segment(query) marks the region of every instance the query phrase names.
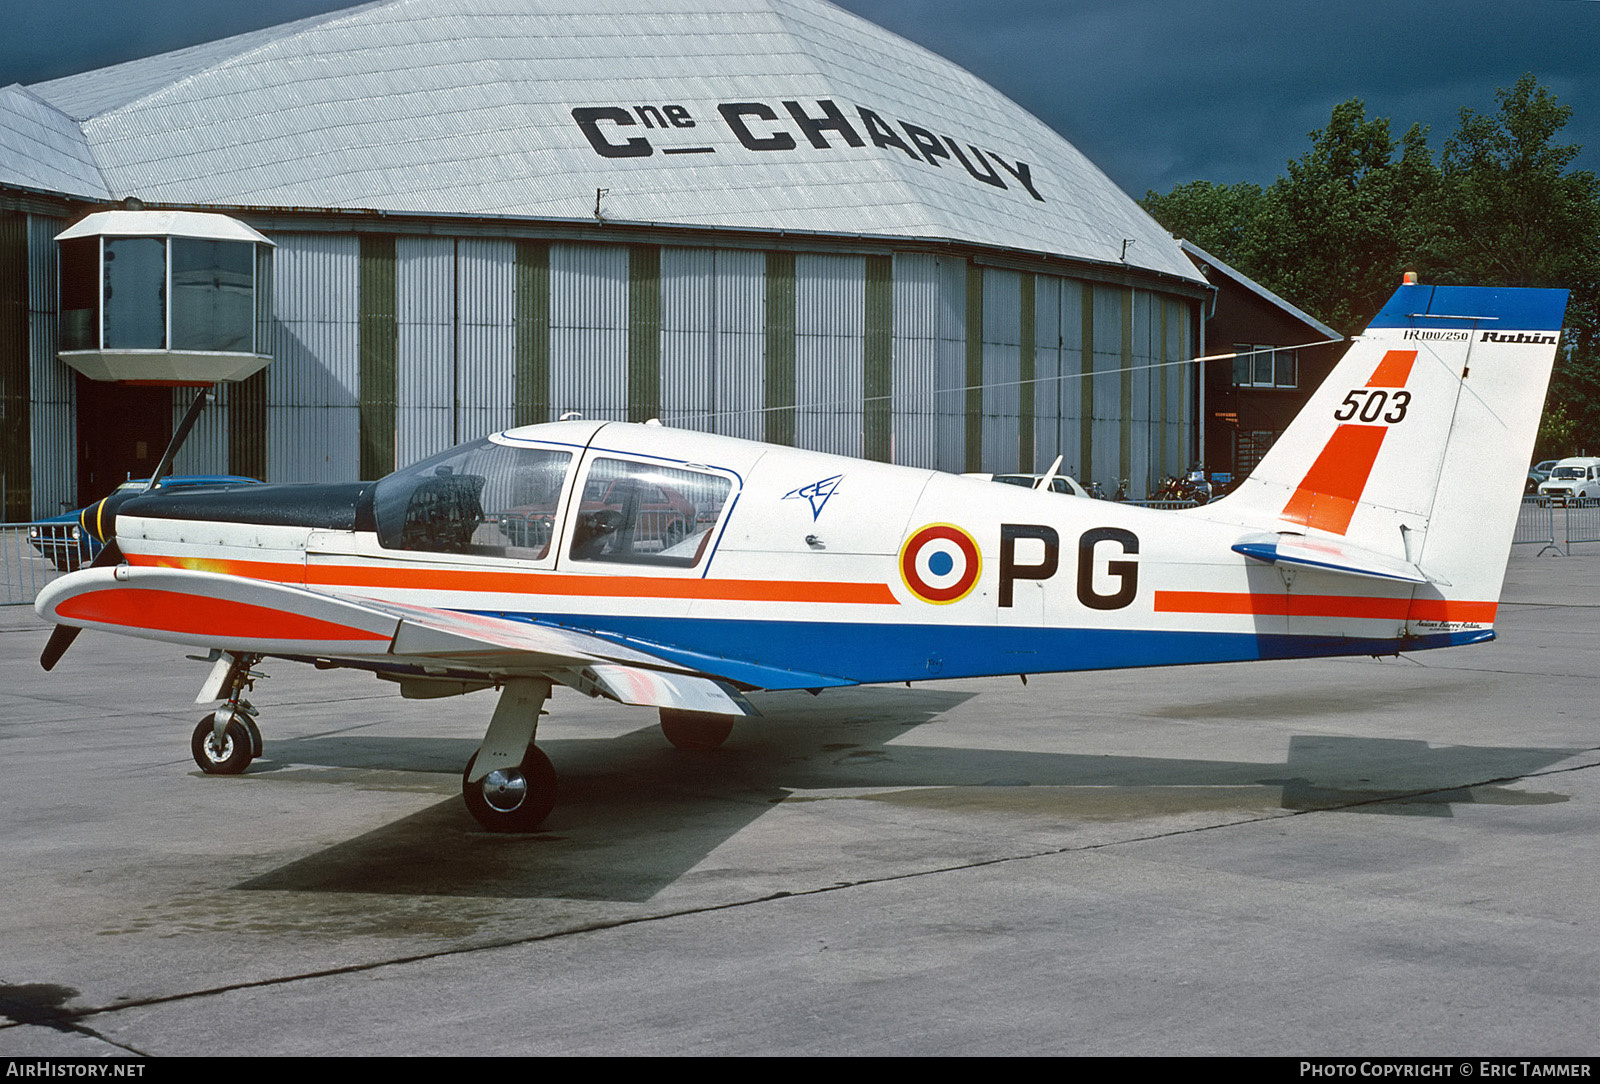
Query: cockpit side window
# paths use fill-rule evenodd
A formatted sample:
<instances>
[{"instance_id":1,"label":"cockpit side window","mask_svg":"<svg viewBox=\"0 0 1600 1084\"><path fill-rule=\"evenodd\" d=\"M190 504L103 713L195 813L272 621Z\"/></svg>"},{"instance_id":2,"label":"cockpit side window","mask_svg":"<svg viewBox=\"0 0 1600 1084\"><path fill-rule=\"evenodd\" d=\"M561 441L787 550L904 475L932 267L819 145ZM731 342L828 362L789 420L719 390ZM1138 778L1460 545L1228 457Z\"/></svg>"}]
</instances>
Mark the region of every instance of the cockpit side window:
<instances>
[{"instance_id":1,"label":"cockpit side window","mask_svg":"<svg viewBox=\"0 0 1600 1084\"><path fill-rule=\"evenodd\" d=\"M734 489L729 478L705 472L604 458L594 461L588 473L573 535L571 557L577 561L601 561L692 568L706 555L712 532Z\"/></svg>"},{"instance_id":2,"label":"cockpit side window","mask_svg":"<svg viewBox=\"0 0 1600 1084\"><path fill-rule=\"evenodd\" d=\"M374 507L379 543L383 548L536 560L547 558L553 540L560 496L573 459L571 452L499 444L486 439L450 450L382 479L375 488Z\"/></svg>"}]
</instances>

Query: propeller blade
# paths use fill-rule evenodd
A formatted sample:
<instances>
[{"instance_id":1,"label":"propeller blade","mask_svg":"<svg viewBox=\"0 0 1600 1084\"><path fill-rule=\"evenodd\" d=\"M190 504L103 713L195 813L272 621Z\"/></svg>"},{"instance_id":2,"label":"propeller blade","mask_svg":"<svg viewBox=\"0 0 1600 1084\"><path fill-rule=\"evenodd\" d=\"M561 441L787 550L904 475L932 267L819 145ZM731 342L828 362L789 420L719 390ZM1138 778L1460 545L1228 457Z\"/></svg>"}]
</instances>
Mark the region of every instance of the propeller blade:
<instances>
[{"instance_id":1,"label":"propeller blade","mask_svg":"<svg viewBox=\"0 0 1600 1084\"><path fill-rule=\"evenodd\" d=\"M181 420L154 471L145 491L150 493L170 470L176 455L196 422L209 397L209 389L202 388ZM58 625L53 631L40 657L41 666L47 671L54 668L82 630L78 626ZM90 564L89 568L104 567L121 563L124 557L113 539L105 545Z\"/></svg>"},{"instance_id":2,"label":"propeller blade","mask_svg":"<svg viewBox=\"0 0 1600 1084\"><path fill-rule=\"evenodd\" d=\"M172 438L150 479L145 492L153 490L170 470L175 457L196 421L208 398L210 393L208 388L201 388L192 404L175 430Z\"/></svg>"},{"instance_id":3,"label":"propeller blade","mask_svg":"<svg viewBox=\"0 0 1600 1084\"><path fill-rule=\"evenodd\" d=\"M40 664L45 671L51 671L75 640L82 630L79 626L56 625L40 657ZM114 541L105 545L90 564L86 568L104 567L121 563L124 557Z\"/></svg>"},{"instance_id":4,"label":"propeller blade","mask_svg":"<svg viewBox=\"0 0 1600 1084\"><path fill-rule=\"evenodd\" d=\"M54 629L40 657L40 664L45 671L52 670L82 630L79 626L58 625Z\"/></svg>"}]
</instances>

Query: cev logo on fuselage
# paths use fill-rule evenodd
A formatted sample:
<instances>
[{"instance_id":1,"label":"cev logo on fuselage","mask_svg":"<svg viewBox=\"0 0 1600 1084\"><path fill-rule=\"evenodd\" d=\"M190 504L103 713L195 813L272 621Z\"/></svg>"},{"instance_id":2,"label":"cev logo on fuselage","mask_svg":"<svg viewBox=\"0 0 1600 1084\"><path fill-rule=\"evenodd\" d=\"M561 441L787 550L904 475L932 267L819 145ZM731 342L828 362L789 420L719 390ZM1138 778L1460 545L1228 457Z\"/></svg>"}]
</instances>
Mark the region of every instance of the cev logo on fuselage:
<instances>
[{"instance_id":1,"label":"cev logo on fuselage","mask_svg":"<svg viewBox=\"0 0 1600 1084\"><path fill-rule=\"evenodd\" d=\"M911 534L900 549L898 564L903 584L917 598L936 605L952 604L970 595L981 577L983 561L980 549L970 533L954 524L938 523L923 526ZM1100 611L1124 608L1132 603L1138 592L1138 561L1128 559L1140 553L1139 539L1133 532L1118 528L1102 527L1087 529L1079 538L1076 592L1081 605ZM1013 607L1015 584L1018 580L1048 581L1056 575L1060 565L1060 534L1048 525L1002 523L1000 531L998 607ZM1097 547L1104 542L1120 546L1120 557L1108 554L1102 570L1117 586L1109 593L1096 590ZM1024 539L1042 544L1043 558L1035 562L1018 561L1017 544Z\"/></svg>"}]
</instances>

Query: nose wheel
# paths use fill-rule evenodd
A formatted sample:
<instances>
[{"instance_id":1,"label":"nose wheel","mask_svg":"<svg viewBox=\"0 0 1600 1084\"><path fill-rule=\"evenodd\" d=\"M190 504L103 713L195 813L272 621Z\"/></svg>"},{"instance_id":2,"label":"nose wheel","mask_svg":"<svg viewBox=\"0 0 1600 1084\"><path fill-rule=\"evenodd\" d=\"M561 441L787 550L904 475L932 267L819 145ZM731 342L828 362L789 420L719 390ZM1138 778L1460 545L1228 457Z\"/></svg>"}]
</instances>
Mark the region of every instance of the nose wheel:
<instances>
[{"instance_id":1,"label":"nose wheel","mask_svg":"<svg viewBox=\"0 0 1600 1084\"><path fill-rule=\"evenodd\" d=\"M259 753L261 746L260 734L252 719L243 712L237 712L219 728L217 722L218 713L209 714L198 724L191 738L191 753L197 765L207 774L229 775L242 773Z\"/></svg>"},{"instance_id":2,"label":"nose wheel","mask_svg":"<svg viewBox=\"0 0 1600 1084\"><path fill-rule=\"evenodd\" d=\"M191 738L191 752L196 765L207 774L229 775L242 773L254 759L262 754L263 745L261 733L255 721L256 710L243 695L245 689L253 688L254 680L266 676L251 670L260 656L230 653L218 656L211 673L197 698L197 702L222 698L224 704L200 721Z\"/></svg>"}]
</instances>

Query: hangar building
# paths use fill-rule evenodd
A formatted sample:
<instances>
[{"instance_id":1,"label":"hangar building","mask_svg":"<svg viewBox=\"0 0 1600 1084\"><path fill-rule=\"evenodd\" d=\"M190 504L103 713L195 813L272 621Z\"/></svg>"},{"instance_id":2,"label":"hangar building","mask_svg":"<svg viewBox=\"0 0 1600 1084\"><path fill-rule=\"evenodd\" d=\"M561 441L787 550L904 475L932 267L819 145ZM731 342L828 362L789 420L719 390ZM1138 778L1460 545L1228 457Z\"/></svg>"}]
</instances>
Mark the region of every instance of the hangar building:
<instances>
[{"instance_id":1,"label":"hangar building","mask_svg":"<svg viewBox=\"0 0 1600 1084\"><path fill-rule=\"evenodd\" d=\"M1197 387L1185 360L1197 354L1204 280L1170 237L1063 138L971 74L857 17L818 0L384 0L47 83L0 88L0 473L6 521L56 513L150 470L190 392L173 384L227 381L177 463L179 473L229 472L282 481L369 478L485 432L566 414L662 422L950 471L1044 470L1056 455L1083 480L1130 478L1136 495L1194 458Z\"/></svg>"}]
</instances>

